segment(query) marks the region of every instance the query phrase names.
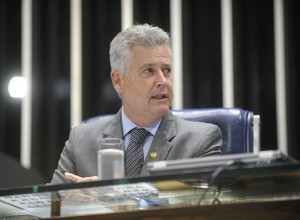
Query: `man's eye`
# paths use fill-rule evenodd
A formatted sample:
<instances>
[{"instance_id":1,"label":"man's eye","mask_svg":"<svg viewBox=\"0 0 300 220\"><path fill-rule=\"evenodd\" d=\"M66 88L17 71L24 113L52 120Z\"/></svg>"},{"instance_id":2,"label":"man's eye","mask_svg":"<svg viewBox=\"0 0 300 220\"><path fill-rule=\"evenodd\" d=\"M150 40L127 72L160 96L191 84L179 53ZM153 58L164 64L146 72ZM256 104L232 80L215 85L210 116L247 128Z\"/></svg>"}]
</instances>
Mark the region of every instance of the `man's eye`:
<instances>
[{"instance_id":1,"label":"man's eye","mask_svg":"<svg viewBox=\"0 0 300 220\"><path fill-rule=\"evenodd\" d=\"M148 68L143 71L145 73L153 73L154 72L153 68Z\"/></svg>"},{"instance_id":2,"label":"man's eye","mask_svg":"<svg viewBox=\"0 0 300 220\"><path fill-rule=\"evenodd\" d=\"M171 68L164 68L163 71L164 75L168 75L167 76L171 74Z\"/></svg>"}]
</instances>

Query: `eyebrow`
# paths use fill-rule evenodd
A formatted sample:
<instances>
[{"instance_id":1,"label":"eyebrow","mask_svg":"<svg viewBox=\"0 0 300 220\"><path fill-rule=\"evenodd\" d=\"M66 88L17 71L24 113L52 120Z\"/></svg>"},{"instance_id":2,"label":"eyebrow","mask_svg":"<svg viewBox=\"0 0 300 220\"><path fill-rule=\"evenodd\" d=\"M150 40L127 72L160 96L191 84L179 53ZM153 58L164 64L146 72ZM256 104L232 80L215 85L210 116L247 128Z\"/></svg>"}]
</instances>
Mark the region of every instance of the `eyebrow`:
<instances>
[{"instance_id":1,"label":"eyebrow","mask_svg":"<svg viewBox=\"0 0 300 220\"><path fill-rule=\"evenodd\" d=\"M148 64L146 64L142 65L140 69L143 69L147 67L156 66L156 64L150 63ZM172 67L172 64L163 64L160 66L165 67Z\"/></svg>"}]
</instances>

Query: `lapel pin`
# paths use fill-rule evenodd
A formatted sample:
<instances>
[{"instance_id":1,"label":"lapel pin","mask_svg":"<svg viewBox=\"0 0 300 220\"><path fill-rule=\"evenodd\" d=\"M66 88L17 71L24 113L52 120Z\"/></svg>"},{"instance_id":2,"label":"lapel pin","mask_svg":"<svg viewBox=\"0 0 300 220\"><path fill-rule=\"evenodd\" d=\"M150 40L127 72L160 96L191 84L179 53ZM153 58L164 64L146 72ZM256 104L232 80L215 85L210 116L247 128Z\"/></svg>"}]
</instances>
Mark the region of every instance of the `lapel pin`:
<instances>
[{"instance_id":1,"label":"lapel pin","mask_svg":"<svg viewBox=\"0 0 300 220\"><path fill-rule=\"evenodd\" d=\"M151 152L149 155L151 159L156 159L158 155L158 153L156 152Z\"/></svg>"}]
</instances>

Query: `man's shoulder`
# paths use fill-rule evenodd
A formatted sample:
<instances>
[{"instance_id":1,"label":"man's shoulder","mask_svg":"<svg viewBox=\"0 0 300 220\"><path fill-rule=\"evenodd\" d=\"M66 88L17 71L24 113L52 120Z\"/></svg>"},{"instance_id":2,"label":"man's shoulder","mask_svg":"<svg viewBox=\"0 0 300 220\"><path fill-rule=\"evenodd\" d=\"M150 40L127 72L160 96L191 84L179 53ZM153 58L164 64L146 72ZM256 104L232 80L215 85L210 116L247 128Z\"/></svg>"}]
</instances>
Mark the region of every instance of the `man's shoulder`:
<instances>
[{"instance_id":1,"label":"man's shoulder","mask_svg":"<svg viewBox=\"0 0 300 220\"><path fill-rule=\"evenodd\" d=\"M183 128L184 129L192 130L195 129L218 129L220 128L216 125L215 124L201 121L190 120L182 118L179 116L174 115L175 121L176 121L177 129Z\"/></svg>"},{"instance_id":2,"label":"man's shoulder","mask_svg":"<svg viewBox=\"0 0 300 220\"><path fill-rule=\"evenodd\" d=\"M84 121L78 125L74 127L74 129L82 131L94 131L99 129L106 128L112 120L114 116L112 115L107 115L109 116L101 117L95 117L91 120Z\"/></svg>"},{"instance_id":3,"label":"man's shoulder","mask_svg":"<svg viewBox=\"0 0 300 220\"><path fill-rule=\"evenodd\" d=\"M179 123L191 125L197 125L195 126L203 125L207 125L211 123L201 122L203 121L194 120L186 119L176 115L173 115L176 122Z\"/></svg>"}]
</instances>

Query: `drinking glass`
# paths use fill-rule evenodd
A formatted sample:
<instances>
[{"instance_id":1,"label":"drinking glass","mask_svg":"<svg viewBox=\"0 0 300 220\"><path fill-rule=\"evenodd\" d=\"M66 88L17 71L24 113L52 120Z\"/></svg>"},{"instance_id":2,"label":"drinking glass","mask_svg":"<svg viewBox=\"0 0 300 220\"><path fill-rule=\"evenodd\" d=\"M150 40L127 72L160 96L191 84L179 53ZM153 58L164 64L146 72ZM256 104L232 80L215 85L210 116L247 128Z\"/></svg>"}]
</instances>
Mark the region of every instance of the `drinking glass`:
<instances>
[{"instance_id":1,"label":"drinking glass","mask_svg":"<svg viewBox=\"0 0 300 220\"><path fill-rule=\"evenodd\" d=\"M104 138L106 139L101 139L99 143L99 148L97 156L98 156L98 177L102 180L121 178L124 177L124 158L123 141L122 139L114 138Z\"/></svg>"}]
</instances>

